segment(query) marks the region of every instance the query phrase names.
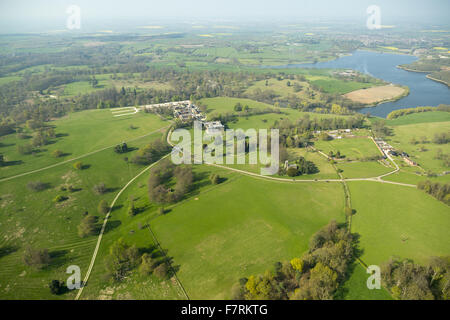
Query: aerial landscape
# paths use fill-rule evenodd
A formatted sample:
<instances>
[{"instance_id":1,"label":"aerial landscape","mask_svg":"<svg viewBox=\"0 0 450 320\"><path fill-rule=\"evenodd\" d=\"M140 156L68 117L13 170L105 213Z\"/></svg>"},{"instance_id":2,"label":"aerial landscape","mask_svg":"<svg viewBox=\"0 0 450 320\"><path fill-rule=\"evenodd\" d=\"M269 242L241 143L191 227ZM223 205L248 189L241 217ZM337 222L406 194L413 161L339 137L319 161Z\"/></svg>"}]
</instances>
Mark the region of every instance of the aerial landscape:
<instances>
[{"instance_id":1,"label":"aerial landscape","mask_svg":"<svg viewBox=\"0 0 450 320\"><path fill-rule=\"evenodd\" d=\"M99 1L6 1L0 3L0 274L0 300L183 300L241 301L237 310L216 309L215 313L241 312L246 300L450 300L450 26L448 1L316 1L231 1L227 3L131 0L126 3ZM206 314L190 305L179 314ZM399 9L406 4L412 9L407 13Z\"/></svg>"}]
</instances>

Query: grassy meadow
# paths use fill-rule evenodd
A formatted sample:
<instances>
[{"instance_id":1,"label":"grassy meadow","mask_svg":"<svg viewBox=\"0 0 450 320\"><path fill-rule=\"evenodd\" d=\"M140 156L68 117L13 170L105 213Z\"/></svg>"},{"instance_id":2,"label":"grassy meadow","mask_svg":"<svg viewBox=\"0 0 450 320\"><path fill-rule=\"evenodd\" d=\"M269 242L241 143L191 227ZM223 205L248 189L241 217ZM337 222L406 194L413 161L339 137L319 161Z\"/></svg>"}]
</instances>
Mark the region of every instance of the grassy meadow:
<instances>
[{"instance_id":1,"label":"grassy meadow","mask_svg":"<svg viewBox=\"0 0 450 320\"><path fill-rule=\"evenodd\" d=\"M445 256L450 252L450 244L446 241L450 223L448 206L420 190L414 188L370 182L348 182L353 208L357 211L352 220L352 232L360 233L360 245L363 250L362 260L368 265L375 264L379 265L393 256L412 259L418 263L426 263L431 256Z\"/></svg>"},{"instance_id":2,"label":"grassy meadow","mask_svg":"<svg viewBox=\"0 0 450 320\"><path fill-rule=\"evenodd\" d=\"M40 148L38 152L27 155L21 155L18 151L18 146L31 143L32 132L26 132L26 139L21 139L15 134L0 137L0 152L6 157L7 165L0 168L0 178L8 177L25 172L38 169L70 159L104 148L113 146L122 142L132 140L168 126L169 123L152 114L140 113L130 116L114 117L110 109L100 109L71 113L65 117L49 122L48 125L54 127L56 138L51 139L51 143ZM51 154L55 150L63 151L63 156L56 158Z\"/></svg>"}]
</instances>

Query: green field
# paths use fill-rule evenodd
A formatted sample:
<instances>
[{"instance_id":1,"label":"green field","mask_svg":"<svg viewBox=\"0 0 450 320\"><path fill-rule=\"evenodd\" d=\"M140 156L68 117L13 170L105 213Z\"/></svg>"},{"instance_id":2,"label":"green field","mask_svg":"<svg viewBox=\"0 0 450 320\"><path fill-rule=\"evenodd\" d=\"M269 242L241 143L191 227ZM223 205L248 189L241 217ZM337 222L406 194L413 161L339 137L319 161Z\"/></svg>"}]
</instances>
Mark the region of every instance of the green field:
<instances>
[{"instance_id":1,"label":"green field","mask_svg":"<svg viewBox=\"0 0 450 320\"><path fill-rule=\"evenodd\" d=\"M357 262L354 267L353 271L349 279L348 279L340 290L338 290L337 297L342 298L346 300L393 300L387 290L383 288L379 289L368 289L366 283L369 276L364 267Z\"/></svg>"},{"instance_id":2,"label":"green field","mask_svg":"<svg viewBox=\"0 0 450 320\"><path fill-rule=\"evenodd\" d=\"M153 228L159 239L173 257L176 264L181 266L178 275L192 299L206 297L210 299L229 298L231 286L237 282L239 278L264 271L276 261L289 259L302 253L306 250L309 237L322 226L332 219L343 220L342 208L343 204L342 188L338 185L295 185L269 182L246 177L239 177L213 190L174 208L169 214L154 221Z\"/></svg>"},{"instance_id":3,"label":"green field","mask_svg":"<svg viewBox=\"0 0 450 320\"><path fill-rule=\"evenodd\" d=\"M418 163L424 170L436 173L441 173L444 171L448 171L448 167L445 167L443 161L435 158L439 148L445 155L450 153L450 144L436 144L432 142L435 135L441 133L448 132L450 127L450 121L445 122L430 122L393 126L393 135L387 139L390 144L399 150L403 150L409 154L411 159ZM419 142L413 145L412 141L414 139ZM427 112L422 114L427 118ZM431 114L435 112L429 112L428 114Z\"/></svg>"},{"instance_id":4,"label":"green field","mask_svg":"<svg viewBox=\"0 0 450 320\"><path fill-rule=\"evenodd\" d=\"M384 166L378 162L372 161L368 162L364 162L338 163L336 168L343 170L342 174L344 178L368 178L380 176L380 175L391 172L395 170L395 168L391 168Z\"/></svg>"},{"instance_id":5,"label":"green field","mask_svg":"<svg viewBox=\"0 0 450 320\"><path fill-rule=\"evenodd\" d=\"M114 142L119 143L126 139L133 139L129 146L135 149L127 154L118 155L110 148L81 158L85 169L76 171L72 166L73 161L42 171L0 183L0 232L2 236L0 240L0 297L7 299L70 299L74 297L73 291L57 297L50 294L48 283L53 279L66 279L65 268L72 264L78 265L85 271L92 255L97 237L80 238L77 233L77 227L86 211L97 216L97 206L101 198L111 202L116 193L133 177L144 168L125 162L124 157L132 157L136 150L153 140L162 137L163 132L157 131L167 124L154 115L146 114L137 114L132 117L113 118L110 110L93 110L83 112L72 113L67 117L50 123L56 127L55 131L62 134L54 143L48 146L49 150L40 152L37 156L22 156L12 159L23 159L23 163L2 167L2 175L9 176L63 161L63 160L108 147ZM38 248L47 248L53 258L52 264L49 268L39 271L24 265L22 261L23 252L27 245ZM0 150L6 150L5 155L10 159L9 149L15 151L14 144L19 141L15 135L3 137L4 147ZM31 181L40 181L46 185L45 191L36 192L29 190L27 184ZM93 186L102 182L106 184L107 191L104 195L98 196L92 191ZM57 148L71 154L62 159L52 157L50 151ZM75 188L73 192L61 190L61 186L69 184ZM67 200L57 203L52 200L58 195L65 196ZM144 137L139 136L156 131ZM129 129L130 124L136 129ZM99 217L100 224L104 217Z\"/></svg>"},{"instance_id":6,"label":"green field","mask_svg":"<svg viewBox=\"0 0 450 320\"><path fill-rule=\"evenodd\" d=\"M328 155L331 150L335 154L338 150L342 156L345 156L345 160L355 160L362 159L366 157L371 157L376 156L381 154L375 144L371 139L365 138L344 138L340 139L337 139L326 141L319 140L315 142L315 147L319 150L323 152Z\"/></svg>"},{"instance_id":7,"label":"green field","mask_svg":"<svg viewBox=\"0 0 450 320\"><path fill-rule=\"evenodd\" d=\"M393 256L412 259L419 263L426 263L429 257L449 255L450 249L450 243L442 239L446 239L450 226L450 219L448 206L438 201L423 191L413 188L370 182L348 182L350 190L353 208L357 211L352 220L352 232L360 233L360 245L363 250L362 260L368 265L375 264L379 265Z\"/></svg>"},{"instance_id":8,"label":"green field","mask_svg":"<svg viewBox=\"0 0 450 320\"><path fill-rule=\"evenodd\" d=\"M367 83L363 83L352 81L343 81L329 77L320 77L311 81L311 84L316 86L320 88L327 93L342 94L350 93L349 92L361 89L369 88L374 86L374 84Z\"/></svg>"},{"instance_id":9,"label":"green field","mask_svg":"<svg viewBox=\"0 0 450 320\"><path fill-rule=\"evenodd\" d=\"M110 109L104 109L100 110L90 110L81 112L71 113L67 116L47 124L55 127L56 138L51 143L40 148L40 152L28 155L22 155L18 153L17 146L27 144L31 142L31 138L27 139L20 139L14 134L6 136L0 137L0 151L5 157L8 162L14 163L0 168L0 177L2 178L37 169L66 160L107 147L111 147L124 141L129 141L157 130L168 126L170 123L161 120L158 116L152 114L140 113L130 116L118 117L114 117ZM51 155L54 150L61 150L65 155L60 158L56 158Z\"/></svg>"},{"instance_id":10,"label":"green field","mask_svg":"<svg viewBox=\"0 0 450 320\"><path fill-rule=\"evenodd\" d=\"M386 124L390 126L406 125L413 124L421 123L436 122L446 122L450 121L450 112L436 111L431 111L433 112L415 113L399 117L395 119L386 120Z\"/></svg>"},{"instance_id":11,"label":"green field","mask_svg":"<svg viewBox=\"0 0 450 320\"><path fill-rule=\"evenodd\" d=\"M200 100L200 103L207 106L207 113L213 113L217 114L226 113L233 113L235 105L239 102L243 106L248 105L252 109L257 109L262 110L269 107L273 107L271 105L249 99L241 98L218 97L216 98L207 98Z\"/></svg>"}]
</instances>

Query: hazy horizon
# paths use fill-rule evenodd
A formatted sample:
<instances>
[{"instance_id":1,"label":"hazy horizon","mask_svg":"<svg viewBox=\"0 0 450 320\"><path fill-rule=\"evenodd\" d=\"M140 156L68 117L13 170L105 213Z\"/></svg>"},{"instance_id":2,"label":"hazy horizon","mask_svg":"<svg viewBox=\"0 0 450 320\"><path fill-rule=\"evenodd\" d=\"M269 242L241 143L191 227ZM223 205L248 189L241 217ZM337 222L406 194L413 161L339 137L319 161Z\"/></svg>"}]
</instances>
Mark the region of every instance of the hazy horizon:
<instances>
[{"instance_id":1,"label":"hazy horizon","mask_svg":"<svg viewBox=\"0 0 450 320\"><path fill-rule=\"evenodd\" d=\"M176 0L156 1L132 0L123 1L111 0L99 0L95 1L81 0L36 0L32 2L24 0L2 0L0 4L0 33L28 32L40 32L65 29L67 17L66 9L71 5L76 5L80 7L83 28L81 32L93 31L100 28L112 28L116 31L126 28L136 28L140 25L150 25L163 22L227 21L235 23L244 23L248 21L260 20L269 23L282 20L289 21L304 21L329 19L359 23L363 23L367 18L366 8L371 5L378 5L381 9L382 24L393 24L399 22L405 22L419 24L425 23L448 24L448 12L450 12L450 1L444 0L431 0L427 1L417 0L399 0L395 1L379 0L346 0L342 1L322 0L279 0L275 1L255 0L240 1L236 0L220 1L195 0L191 1Z\"/></svg>"}]
</instances>

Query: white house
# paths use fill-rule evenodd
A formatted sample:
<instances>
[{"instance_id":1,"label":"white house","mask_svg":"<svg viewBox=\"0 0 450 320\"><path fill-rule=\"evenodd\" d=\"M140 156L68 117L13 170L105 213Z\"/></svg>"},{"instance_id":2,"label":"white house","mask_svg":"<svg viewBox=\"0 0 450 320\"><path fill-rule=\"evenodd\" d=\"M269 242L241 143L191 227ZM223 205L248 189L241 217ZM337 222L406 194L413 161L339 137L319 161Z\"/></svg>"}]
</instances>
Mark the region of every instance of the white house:
<instances>
[{"instance_id":1,"label":"white house","mask_svg":"<svg viewBox=\"0 0 450 320\"><path fill-rule=\"evenodd\" d=\"M222 132L224 129L224 127L220 121L214 121L210 122L205 122L204 124L206 129L206 133L209 134L213 134L218 132Z\"/></svg>"}]
</instances>

